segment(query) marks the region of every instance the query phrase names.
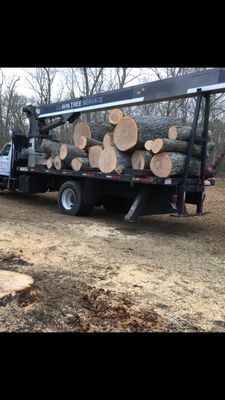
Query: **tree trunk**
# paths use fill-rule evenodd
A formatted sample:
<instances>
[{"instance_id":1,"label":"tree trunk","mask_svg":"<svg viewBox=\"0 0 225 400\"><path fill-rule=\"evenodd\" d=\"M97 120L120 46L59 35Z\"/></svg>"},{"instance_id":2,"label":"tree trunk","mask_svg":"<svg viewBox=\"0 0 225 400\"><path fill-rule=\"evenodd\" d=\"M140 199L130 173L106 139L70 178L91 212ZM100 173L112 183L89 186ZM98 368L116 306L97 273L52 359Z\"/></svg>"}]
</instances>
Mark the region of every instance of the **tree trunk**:
<instances>
[{"instance_id":1,"label":"tree trunk","mask_svg":"<svg viewBox=\"0 0 225 400\"><path fill-rule=\"evenodd\" d=\"M55 156L59 154L60 150L60 144L59 142L55 142L48 139L44 139L42 140L41 149L49 156Z\"/></svg>"},{"instance_id":2,"label":"tree trunk","mask_svg":"<svg viewBox=\"0 0 225 400\"><path fill-rule=\"evenodd\" d=\"M168 138L172 140L177 140L188 141L190 137L191 131L192 128L189 126L178 126L174 125L168 128ZM198 138L202 136L202 133L203 129L197 129L196 134L196 138ZM208 140L212 140L212 136L210 131L208 131Z\"/></svg>"},{"instance_id":3,"label":"tree trunk","mask_svg":"<svg viewBox=\"0 0 225 400\"><path fill-rule=\"evenodd\" d=\"M102 172L106 173L110 173L114 171L118 173L119 174L121 174L125 168L127 168L131 167L131 159L130 155L120 152L114 145L103 150L99 158L99 167Z\"/></svg>"},{"instance_id":4,"label":"tree trunk","mask_svg":"<svg viewBox=\"0 0 225 400\"><path fill-rule=\"evenodd\" d=\"M184 153L186 154L188 147L188 142L179 140L162 139L158 138L160 139L155 139L153 142L152 148L152 152L155 154L163 152L177 152ZM197 144L193 144L192 155L192 156L197 157L201 157L201 152L202 146Z\"/></svg>"},{"instance_id":5,"label":"tree trunk","mask_svg":"<svg viewBox=\"0 0 225 400\"><path fill-rule=\"evenodd\" d=\"M179 175L177 176L184 174L184 169L186 158L186 154L167 152L169 153L159 153L153 157L150 163L150 168L154 175L162 178L166 178L170 176ZM201 164L199 159L192 158L189 171L189 176L200 176L200 170Z\"/></svg>"},{"instance_id":6,"label":"tree trunk","mask_svg":"<svg viewBox=\"0 0 225 400\"><path fill-rule=\"evenodd\" d=\"M103 144L103 143L97 140L90 138L84 137L86 136L81 136L79 140L79 143L78 148L81 149L85 150L92 146L97 145L98 145L102 146Z\"/></svg>"},{"instance_id":7,"label":"tree trunk","mask_svg":"<svg viewBox=\"0 0 225 400\"><path fill-rule=\"evenodd\" d=\"M152 149L153 140L147 140L144 145L144 146L147 151L151 151Z\"/></svg>"},{"instance_id":8,"label":"tree trunk","mask_svg":"<svg viewBox=\"0 0 225 400\"><path fill-rule=\"evenodd\" d=\"M88 156L90 165L92 168L99 168L99 158L103 150L101 146L93 146L89 148L89 152Z\"/></svg>"},{"instance_id":9,"label":"tree trunk","mask_svg":"<svg viewBox=\"0 0 225 400\"><path fill-rule=\"evenodd\" d=\"M123 117L124 115L122 111L123 110L118 109L114 109L110 112L109 117L109 123L111 123L113 125L117 125Z\"/></svg>"},{"instance_id":10,"label":"tree trunk","mask_svg":"<svg viewBox=\"0 0 225 400\"><path fill-rule=\"evenodd\" d=\"M113 137L116 147L121 151L127 151L133 149L137 149L144 148L145 142L149 139L155 139L159 137L167 137L168 133L168 130L171 125L171 120L165 120L165 118L161 120L153 118L148 117L146 118L142 117L138 117L134 118L129 116L125 116L119 123L115 128Z\"/></svg>"},{"instance_id":11,"label":"tree trunk","mask_svg":"<svg viewBox=\"0 0 225 400\"><path fill-rule=\"evenodd\" d=\"M71 166L74 171L76 171L85 170L85 169L90 167L90 164L88 158L74 158L71 162Z\"/></svg>"},{"instance_id":12,"label":"tree trunk","mask_svg":"<svg viewBox=\"0 0 225 400\"><path fill-rule=\"evenodd\" d=\"M55 168L55 164L54 163L55 157L51 156L50 156L47 161L47 168L50 169Z\"/></svg>"},{"instance_id":13,"label":"tree trunk","mask_svg":"<svg viewBox=\"0 0 225 400\"><path fill-rule=\"evenodd\" d=\"M142 150L135 150L132 155L131 160L131 164L133 169L137 169L142 170L146 168L150 169L150 162L153 156L152 154L147 151Z\"/></svg>"},{"instance_id":14,"label":"tree trunk","mask_svg":"<svg viewBox=\"0 0 225 400\"><path fill-rule=\"evenodd\" d=\"M54 160L54 164L56 169L59 170L68 168L67 167L67 165L64 160L61 160L59 156L56 156Z\"/></svg>"},{"instance_id":15,"label":"tree trunk","mask_svg":"<svg viewBox=\"0 0 225 400\"><path fill-rule=\"evenodd\" d=\"M155 139L153 142L152 148L152 152L155 154L163 152L178 152L186 154L187 152L188 146L188 142L184 141L177 140L163 139ZM202 145L194 143L193 145L192 152L192 156L194 157L201 158ZM207 159L209 156L209 151L214 147L214 143L208 141L207 146L207 151L208 149L207 155Z\"/></svg>"},{"instance_id":16,"label":"tree trunk","mask_svg":"<svg viewBox=\"0 0 225 400\"><path fill-rule=\"evenodd\" d=\"M71 167L71 162L74 158L78 157L82 157L86 158L87 156L87 154L82 150L78 148L76 148L70 145L64 144L62 144L60 148L60 159L63 160L65 165L69 167Z\"/></svg>"},{"instance_id":17,"label":"tree trunk","mask_svg":"<svg viewBox=\"0 0 225 400\"><path fill-rule=\"evenodd\" d=\"M114 144L113 137L113 133L107 132L104 136L103 140L103 144L104 148L106 148L110 146L113 146Z\"/></svg>"},{"instance_id":18,"label":"tree trunk","mask_svg":"<svg viewBox=\"0 0 225 400\"><path fill-rule=\"evenodd\" d=\"M83 136L97 140L101 141L101 143L106 132L112 132L114 127L110 124L106 122L102 123L86 123L80 122L82 123L77 123L74 128L73 140L75 147L78 147L80 137Z\"/></svg>"}]
</instances>

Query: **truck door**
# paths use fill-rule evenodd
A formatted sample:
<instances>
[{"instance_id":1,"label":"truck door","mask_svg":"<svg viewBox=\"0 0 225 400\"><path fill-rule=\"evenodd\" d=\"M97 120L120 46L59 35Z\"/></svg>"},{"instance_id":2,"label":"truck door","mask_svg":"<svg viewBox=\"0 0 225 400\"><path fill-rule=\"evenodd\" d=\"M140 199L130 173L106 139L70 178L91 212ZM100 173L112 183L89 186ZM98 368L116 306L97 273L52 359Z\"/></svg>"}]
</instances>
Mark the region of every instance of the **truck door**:
<instances>
[{"instance_id":1,"label":"truck door","mask_svg":"<svg viewBox=\"0 0 225 400\"><path fill-rule=\"evenodd\" d=\"M2 149L0 152L0 175L9 176L10 172L11 160L11 143L7 143Z\"/></svg>"}]
</instances>

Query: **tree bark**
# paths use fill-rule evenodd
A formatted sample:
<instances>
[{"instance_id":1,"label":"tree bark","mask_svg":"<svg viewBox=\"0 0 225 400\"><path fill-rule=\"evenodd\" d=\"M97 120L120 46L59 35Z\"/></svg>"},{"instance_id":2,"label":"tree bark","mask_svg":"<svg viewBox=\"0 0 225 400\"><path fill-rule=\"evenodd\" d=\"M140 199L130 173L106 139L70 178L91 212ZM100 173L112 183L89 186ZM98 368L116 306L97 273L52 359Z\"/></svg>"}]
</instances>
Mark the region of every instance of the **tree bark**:
<instances>
[{"instance_id":1,"label":"tree bark","mask_svg":"<svg viewBox=\"0 0 225 400\"><path fill-rule=\"evenodd\" d=\"M92 146L97 145L102 146L103 144L103 143L97 140L90 138L84 137L86 136L81 136L79 140L79 143L78 148L81 149L85 150Z\"/></svg>"},{"instance_id":2,"label":"tree bark","mask_svg":"<svg viewBox=\"0 0 225 400\"><path fill-rule=\"evenodd\" d=\"M165 138L161 139L156 139L153 141L152 148L152 152L155 154L163 152L178 152L186 154L187 152L188 146L188 142L184 141L177 140L163 139ZM201 158L202 145L194 143L193 145L192 152L192 156L199 158ZM208 141L207 146L207 159L209 156L209 151L214 147L214 143Z\"/></svg>"},{"instance_id":3,"label":"tree bark","mask_svg":"<svg viewBox=\"0 0 225 400\"><path fill-rule=\"evenodd\" d=\"M41 149L49 156L57 156L59 154L60 150L60 144L59 142L55 142L48 139L44 139L42 140Z\"/></svg>"},{"instance_id":4,"label":"tree bark","mask_svg":"<svg viewBox=\"0 0 225 400\"><path fill-rule=\"evenodd\" d=\"M192 128L189 126L178 126L174 125L168 128L168 138L172 140L177 140L188 141L190 137L191 131ZM202 129L197 129L196 134L196 138L198 138L202 136ZM212 136L210 130L208 133L208 139L209 141L212 140Z\"/></svg>"},{"instance_id":5,"label":"tree bark","mask_svg":"<svg viewBox=\"0 0 225 400\"><path fill-rule=\"evenodd\" d=\"M106 148L110 146L113 146L114 144L113 137L113 133L107 132L104 136L103 140L103 144L104 148Z\"/></svg>"},{"instance_id":6,"label":"tree bark","mask_svg":"<svg viewBox=\"0 0 225 400\"><path fill-rule=\"evenodd\" d=\"M99 158L103 150L101 146L93 146L89 148L89 152L88 156L90 165L92 168L99 168Z\"/></svg>"},{"instance_id":7,"label":"tree bark","mask_svg":"<svg viewBox=\"0 0 225 400\"><path fill-rule=\"evenodd\" d=\"M90 164L88 158L82 158L78 157L80 158L74 158L71 162L71 166L74 171L76 171L85 170L85 169L90 167Z\"/></svg>"},{"instance_id":8,"label":"tree bark","mask_svg":"<svg viewBox=\"0 0 225 400\"><path fill-rule=\"evenodd\" d=\"M67 167L67 165L64 160L61 160L59 156L56 156L54 160L55 169L59 170L64 169L68 168Z\"/></svg>"},{"instance_id":9,"label":"tree bark","mask_svg":"<svg viewBox=\"0 0 225 400\"><path fill-rule=\"evenodd\" d=\"M153 157L150 163L150 168L154 175L162 178L166 178L170 176L181 175L184 173L184 168L186 159L186 155L181 153L175 153L170 152L166 153L159 153ZM200 160L196 159L197 158L192 158L191 160L189 172L189 176L200 176L200 169L201 165Z\"/></svg>"},{"instance_id":10,"label":"tree bark","mask_svg":"<svg viewBox=\"0 0 225 400\"><path fill-rule=\"evenodd\" d=\"M122 111L123 110L117 109L113 109L109 114L109 123L111 123L113 125L117 125L123 117L124 115Z\"/></svg>"},{"instance_id":11,"label":"tree bark","mask_svg":"<svg viewBox=\"0 0 225 400\"><path fill-rule=\"evenodd\" d=\"M139 149L144 148L145 142L149 139L155 139L159 137L167 137L168 133L168 130L171 125L171 119L167 120L164 118L160 120L158 119L147 117L135 117L125 116L118 124L115 129L113 137L116 147L121 151L126 151L134 149Z\"/></svg>"},{"instance_id":12,"label":"tree bark","mask_svg":"<svg viewBox=\"0 0 225 400\"><path fill-rule=\"evenodd\" d=\"M99 167L102 172L106 173L110 173L114 171L118 173L119 174L121 174L125 168L127 168L131 167L131 159L130 155L120 152L114 145L103 150L99 158Z\"/></svg>"},{"instance_id":13,"label":"tree bark","mask_svg":"<svg viewBox=\"0 0 225 400\"><path fill-rule=\"evenodd\" d=\"M186 154L188 147L188 142L179 140L161 139L160 138L154 140L152 146L152 152L155 154L163 152L177 152L184 153ZM192 155L192 156L200 158L199 157L201 156L201 152L202 146L197 144L193 144Z\"/></svg>"},{"instance_id":14,"label":"tree bark","mask_svg":"<svg viewBox=\"0 0 225 400\"><path fill-rule=\"evenodd\" d=\"M153 156L152 154L147 151L142 150L135 150L132 155L131 160L131 164L133 169L137 169L142 170L146 168L150 169L150 162Z\"/></svg>"},{"instance_id":15,"label":"tree bark","mask_svg":"<svg viewBox=\"0 0 225 400\"><path fill-rule=\"evenodd\" d=\"M65 165L69 167L71 167L71 162L74 158L78 157L82 157L86 158L87 156L87 154L82 150L78 148L76 148L70 145L64 144L62 144L60 148L60 159L63 160Z\"/></svg>"}]
</instances>

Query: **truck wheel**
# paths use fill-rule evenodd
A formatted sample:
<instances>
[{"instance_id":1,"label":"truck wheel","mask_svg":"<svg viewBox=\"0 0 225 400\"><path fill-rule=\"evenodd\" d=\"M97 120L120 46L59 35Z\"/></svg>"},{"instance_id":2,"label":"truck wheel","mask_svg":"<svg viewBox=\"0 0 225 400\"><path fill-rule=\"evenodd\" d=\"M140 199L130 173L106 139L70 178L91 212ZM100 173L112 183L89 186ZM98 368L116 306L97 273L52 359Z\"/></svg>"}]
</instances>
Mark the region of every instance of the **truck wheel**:
<instances>
[{"instance_id":1,"label":"truck wheel","mask_svg":"<svg viewBox=\"0 0 225 400\"><path fill-rule=\"evenodd\" d=\"M58 194L58 204L59 208L63 213L75 216L89 215L93 208L93 205L88 205L84 204L83 200L82 191L82 184L78 182L70 181L69 182L65 182L61 187Z\"/></svg>"},{"instance_id":2,"label":"truck wheel","mask_svg":"<svg viewBox=\"0 0 225 400\"><path fill-rule=\"evenodd\" d=\"M106 212L116 214L126 214L129 210L131 206L132 202L126 199L122 198L107 198L109 199L105 199L103 203L103 206Z\"/></svg>"}]
</instances>

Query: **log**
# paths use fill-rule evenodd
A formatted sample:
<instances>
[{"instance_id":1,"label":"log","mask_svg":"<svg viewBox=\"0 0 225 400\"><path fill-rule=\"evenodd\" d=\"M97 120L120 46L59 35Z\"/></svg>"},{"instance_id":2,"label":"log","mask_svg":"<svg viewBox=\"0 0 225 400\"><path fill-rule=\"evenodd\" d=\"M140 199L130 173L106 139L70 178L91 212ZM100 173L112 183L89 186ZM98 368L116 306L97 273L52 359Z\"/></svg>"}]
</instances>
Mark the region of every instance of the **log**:
<instances>
[{"instance_id":1,"label":"log","mask_svg":"<svg viewBox=\"0 0 225 400\"><path fill-rule=\"evenodd\" d=\"M56 156L54 160L55 169L59 170L64 169L66 169L68 165L66 164L64 160L61 160L59 156Z\"/></svg>"},{"instance_id":2,"label":"log","mask_svg":"<svg viewBox=\"0 0 225 400\"><path fill-rule=\"evenodd\" d=\"M82 157L87 158L87 154L82 150L78 148L76 148L70 145L66 144L62 144L60 148L60 159L64 161L64 165L70 167L71 167L71 162L74 158L78 157Z\"/></svg>"},{"instance_id":3,"label":"log","mask_svg":"<svg viewBox=\"0 0 225 400\"><path fill-rule=\"evenodd\" d=\"M159 153L153 157L150 163L150 168L154 175L158 177L165 178L176 175L182 175L184 172L184 168L186 159L186 155L181 153L176 153L169 152L165 153ZM197 158L192 158L191 160L189 172L189 176L200 176L200 172L201 164L200 160L196 159Z\"/></svg>"},{"instance_id":4,"label":"log","mask_svg":"<svg viewBox=\"0 0 225 400\"><path fill-rule=\"evenodd\" d=\"M118 124L115 129L113 136L114 142L117 148L121 151L126 151L134 149L139 149L144 148L145 142L149 139L155 139L159 137L167 137L169 127L171 126L171 122L164 119L160 120L151 118L135 117L125 116Z\"/></svg>"},{"instance_id":5,"label":"log","mask_svg":"<svg viewBox=\"0 0 225 400\"><path fill-rule=\"evenodd\" d=\"M184 153L186 154L188 147L188 142L186 141L177 140L163 139L158 138L153 141L152 148L152 152L155 154L163 152L177 152ZM197 157L201 157L201 152L202 146L197 144L193 144L192 155L192 156Z\"/></svg>"},{"instance_id":6,"label":"log","mask_svg":"<svg viewBox=\"0 0 225 400\"><path fill-rule=\"evenodd\" d=\"M91 130L88 123L80 122L75 125L73 135L73 142L75 147L78 147L80 138L82 136L86 137L91 138Z\"/></svg>"},{"instance_id":7,"label":"log","mask_svg":"<svg viewBox=\"0 0 225 400\"><path fill-rule=\"evenodd\" d=\"M55 168L55 164L54 163L55 157L51 156L50 156L47 161L47 165L46 163L48 169L50 169Z\"/></svg>"},{"instance_id":8,"label":"log","mask_svg":"<svg viewBox=\"0 0 225 400\"><path fill-rule=\"evenodd\" d=\"M104 148L106 148L110 146L113 146L114 144L113 137L113 133L107 132L104 136L103 140L103 144Z\"/></svg>"},{"instance_id":9,"label":"log","mask_svg":"<svg viewBox=\"0 0 225 400\"><path fill-rule=\"evenodd\" d=\"M26 288L30 287L33 283L33 279L31 276L11 271L4 270L0 270L0 298L4 298L6 296L14 294L15 292L24 290Z\"/></svg>"},{"instance_id":10,"label":"log","mask_svg":"<svg viewBox=\"0 0 225 400\"><path fill-rule=\"evenodd\" d=\"M106 132L112 132L114 127L110 124L106 122L102 123L88 123L80 122L82 123L77 123L74 128L73 139L73 140L75 147L78 147L80 137L83 136L97 140L101 141L101 143Z\"/></svg>"},{"instance_id":11,"label":"log","mask_svg":"<svg viewBox=\"0 0 225 400\"><path fill-rule=\"evenodd\" d=\"M90 167L90 164L88 158L76 158L71 161L71 166L74 171L79 171Z\"/></svg>"},{"instance_id":12,"label":"log","mask_svg":"<svg viewBox=\"0 0 225 400\"><path fill-rule=\"evenodd\" d=\"M147 151L151 151L153 142L153 140L147 140L144 145L144 146Z\"/></svg>"},{"instance_id":13,"label":"log","mask_svg":"<svg viewBox=\"0 0 225 400\"><path fill-rule=\"evenodd\" d=\"M172 140L177 140L188 141L190 137L191 131L192 128L189 126L180 126L172 125L168 130L168 138ZM202 132L203 130L198 128L196 132L196 138L198 138L202 136ZM213 139L212 138L211 131L208 131L208 139L209 141Z\"/></svg>"},{"instance_id":14,"label":"log","mask_svg":"<svg viewBox=\"0 0 225 400\"><path fill-rule=\"evenodd\" d=\"M48 139L44 139L42 140L41 149L46 153L48 157L51 156L55 156L59 154L60 148L60 144L59 142L55 142Z\"/></svg>"},{"instance_id":15,"label":"log","mask_svg":"<svg viewBox=\"0 0 225 400\"><path fill-rule=\"evenodd\" d=\"M123 117L124 115L122 111L123 110L118 109L115 109L111 110L111 111L109 115L109 123L111 123L113 125L117 125Z\"/></svg>"},{"instance_id":16,"label":"log","mask_svg":"<svg viewBox=\"0 0 225 400\"><path fill-rule=\"evenodd\" d=\"M178 152L186 154L187 152L188 146L188 142L186 141L175 140L165 139L167 138L160 139L160 138L154 140L152 146L152 152L155 154L163 152ZM192 156L199 158L201 158L202 145L194 143L193 145L192 152ZM208 149L207 155L207 159L209 156L209 151L214 147L214 143L208 141L207 146L207 151Z\"/></svg>"},{"instance_id":17,"label":"log","mask_svg":"<svg viewBox=\"0 0 225 400\"><path fill-rule=\"evenodd\" d=\"M97 145L98 145L102 146L103 144L103 143L97 140L83 136L81 136L79 140L78 148L81 149L85 150L92 146Z\"/></svg>"},{"instance_id":18,"label":"log","mask_svg":"<svg viewBox=\"0 0 225 400\"><path fill-rule=\"evenodd\" d=\"M103 138L106 133L109 132L113 132L114 128L111 124L106 121L103 123L91 123L89 124L91 131L91 136L92 138L100 141L103 142Z\"/></svg>"},{"instance_id":19,"label":"log","mask_svg":"<svg viewBox=\"0 0 225 400\"><path fill-rule=\"evenodd\" d=\"M92 168L99 168L99 158L103 150L101 146L93 146L89 148L89 152L88 156L90 165Z\"/></svg>"},{"instance_id":20,"label":"log","mask_svg":"<svg viewBox=\"0 0 225 400\"><path fill-rule=\"evenodd\" d=\"M110 173L114 171L118 173L119 174L121 174L125 168L127 168L131 167L131 159L130 155L120 152L115 146L111 146L104 149L101 154L99 158L99 167L102 172L106 173Z\"/></svg>"},{"instance_id":21,"label":"log","mask_svg":"<svg viewBox=\"0 0 225 400\"><path fill-rule=\"evenodd\" d=\"M135 150L132 155L131 160L131 164L133 169L138 169L142 170L146 168L148 168L148 170L150 166L150 162L153 156L152 154L147 151L141 150Z\"/></svg>"}]
</instances>

